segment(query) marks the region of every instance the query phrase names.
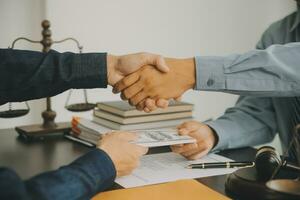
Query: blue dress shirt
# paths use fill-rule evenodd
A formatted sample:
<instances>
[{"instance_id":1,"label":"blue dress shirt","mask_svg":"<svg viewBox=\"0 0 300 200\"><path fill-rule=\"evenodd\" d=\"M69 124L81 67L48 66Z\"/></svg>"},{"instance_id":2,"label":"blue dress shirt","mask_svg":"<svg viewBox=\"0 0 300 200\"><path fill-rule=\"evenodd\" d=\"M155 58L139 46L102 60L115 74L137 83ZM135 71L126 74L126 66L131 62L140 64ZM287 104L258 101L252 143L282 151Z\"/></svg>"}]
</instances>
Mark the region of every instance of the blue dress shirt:
<instances>
[{"instance_id":1,"label":"blue dress shirt","mask_svg":"<svg viewBox=\"0 0 300 200\"><path fill-rule=\"evenodd\" d=\"M293 136L293 129L296 124L300 123L300 28L300 9L298 11L271 25L265 32L257 45L257 49L243 54L232 55L223 57L196 57L197 84L195 89L209 91L219 91L241 95L235 106L226 110L225 114L216 120L206 123L216 131L218 138L218 142L215 148L216 150L262 144L271 141L274 137L278 132L285 151L289 142Z\"/></svg>"}]
</instances>

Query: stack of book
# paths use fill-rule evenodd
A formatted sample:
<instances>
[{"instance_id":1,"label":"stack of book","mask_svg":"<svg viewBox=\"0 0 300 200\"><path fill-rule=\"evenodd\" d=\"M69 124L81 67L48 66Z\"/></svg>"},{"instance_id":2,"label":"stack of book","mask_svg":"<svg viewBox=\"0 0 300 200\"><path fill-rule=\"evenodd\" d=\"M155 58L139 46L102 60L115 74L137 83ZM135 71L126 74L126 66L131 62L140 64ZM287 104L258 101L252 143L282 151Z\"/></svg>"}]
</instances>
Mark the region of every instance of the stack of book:
<instances>
[{"instance_id":1,"label":"stack of book","mask_svg":"<svg viewBox=\"0 0 300 200\"><path fill-rule=\"evenodd\" d=\"M190 136L184 135L185 136L178 135L177 130L173 128L158 128L160 129L140 130L133 130L139 137L134 143L147 147L154 147L171 145L178 144L194 143L196 140ZM66 135L67 138L79 142L83 143L87 145L97 145L102 136L107 133L113 131L109 129L86 119L77 117L73 117L72 122L72 131L71 135Z\"/></svg>"},{"instance_id":2,"label":"stack of book","mask_svg":"<svg viewBox=\"0 0 300 200\"><path fill-rule=\"evenodd\" d=\"M192 119L192 115L193 105L185 102L171 102L168 108L164 109L159 109L151 113L146 113L135 109L135 107L131 106L126 102L120 101L113 101L107 102L98 103L93 114L93 120L90 120L78 117L73 117L72 122L72 131L70 135L66 135L67 138L83 143L87 142L90 144L96 145L103 134L116 130L130 130L139 133L139 144L144 145L149 147L166 145L179 144L194 142L194 139L188 136L179 136L174 128L176 126L184 122Z\"/></svg>"},{"instance_id":3,"label":"stack of book","mask_svg":"<svg viewBox=\"0 0 300 200\"><path fill-rule=\"evenodd\" d=\"M114 130L127 130L148 129L166 127L173 127L178 125L185 121L191 120L192 116L193 104L182 102L171 101L169 107L165 109L158 109L155 111L150 113L146 113L142 111L138 111L135 107L131 106L126 102L122 101L112 101L108 102L97 103L97 107L94 111L93 121L99 124Z\"/></svg>"}]
</instances>

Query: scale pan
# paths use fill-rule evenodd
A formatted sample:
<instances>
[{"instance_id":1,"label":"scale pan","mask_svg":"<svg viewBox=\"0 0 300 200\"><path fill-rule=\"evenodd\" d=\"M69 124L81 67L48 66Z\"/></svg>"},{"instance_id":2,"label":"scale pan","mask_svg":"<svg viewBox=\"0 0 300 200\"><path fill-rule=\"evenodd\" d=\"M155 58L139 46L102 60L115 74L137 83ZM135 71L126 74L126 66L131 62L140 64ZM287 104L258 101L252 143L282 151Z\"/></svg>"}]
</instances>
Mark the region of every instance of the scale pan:
<instances>
[{"instance_id":1,"label":"scale pan","mask_svg":"<svg viewBox=\"0 0 300 200\"><path fill-rule=\"evenodd\" d=\"M29 109L16 109L18 110L13 110L1 111L0 114L0 118L11 118L20 117L25 115L29 113Z\"/></svg>"},{"instance_id":2,"label":"scale pan","mask_svg":"<svg viewBox=\"0 0 300 200\"><path fill-rule=\"evenodd\" d=\"M295 195L300 197L300 181L298 181L287 179L279 179L275 180L272 180L267 182L266 184L268 188L275 191L292 195Z\"/></svg>"},{"instance_id":3,"label":"scale pan","mask_svg":"<svg viewBox=\"0 0 300 200\"><path fill-rule=\"evenodd\" d=\"M97 104L87 103L79 103L75 104L72 104L65 107L68 110L74 112L81 112L88 111L94 109L94 108L96 105Z\"/></svg>"}]
</instances>

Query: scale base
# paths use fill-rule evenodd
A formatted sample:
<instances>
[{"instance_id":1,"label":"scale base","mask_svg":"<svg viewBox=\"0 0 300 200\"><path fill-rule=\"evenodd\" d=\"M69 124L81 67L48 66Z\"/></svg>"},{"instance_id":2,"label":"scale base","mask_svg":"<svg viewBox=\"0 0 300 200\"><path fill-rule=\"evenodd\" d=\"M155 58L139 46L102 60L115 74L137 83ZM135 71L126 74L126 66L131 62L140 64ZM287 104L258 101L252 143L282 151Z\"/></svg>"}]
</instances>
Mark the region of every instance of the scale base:
<instances>
[{"instance_id":1,"label":"scale base","mask_svg":"<svg viewBox=\"0 0 300 200\"><path fill-rule=\"evenodd\" d=\"M273 200L277 199L284 200L294 200L298 199L299 200L299 196L292 195L284 193L277 192L268 188L266 185L266 181L264 181L260 180L258 176L254 167L250 168L248 168L240 169L233 173L228 176L225 185L226 193L232 197L234 198L243 199L247 199L251 200L256 199Z\"/></svg>"},{"instance_id":2,"label":"scale base","mask_svg":"<svg viewBox=\"0 0 300 200\"><path fill-rule=\"evenodd\" d=\"M71 124L68 122L63 122L61 123L56 123L57 126L53 128L46 128L41 124L29 125L25 126L15 127L15 130L19 133L20 137L27 140L38 139L43 139L46 137L56 135L62 135L62 134L70 132L71 128Z\"/></svg>"}]
</instances>

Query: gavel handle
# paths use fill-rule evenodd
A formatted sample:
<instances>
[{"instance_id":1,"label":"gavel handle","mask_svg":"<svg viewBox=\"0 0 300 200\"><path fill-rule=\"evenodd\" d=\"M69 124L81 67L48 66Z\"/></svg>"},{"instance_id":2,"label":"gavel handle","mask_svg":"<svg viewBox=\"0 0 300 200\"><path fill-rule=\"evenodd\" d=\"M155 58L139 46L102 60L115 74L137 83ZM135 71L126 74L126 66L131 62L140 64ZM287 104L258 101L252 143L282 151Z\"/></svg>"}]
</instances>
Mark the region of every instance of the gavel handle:
<instances>
[{"instance_id":1,"label":"gavel handle","mask_svg":"<svg viewBox=\"0 0 300 200\"><path fill-rule=\"evenodd\" d=\"M286 170L287 169L295 171L299 173L300 173L300 167L289 163L285 162L283 166Z\"/></svg>"}]
</instances>

